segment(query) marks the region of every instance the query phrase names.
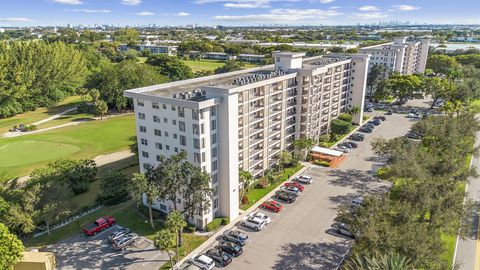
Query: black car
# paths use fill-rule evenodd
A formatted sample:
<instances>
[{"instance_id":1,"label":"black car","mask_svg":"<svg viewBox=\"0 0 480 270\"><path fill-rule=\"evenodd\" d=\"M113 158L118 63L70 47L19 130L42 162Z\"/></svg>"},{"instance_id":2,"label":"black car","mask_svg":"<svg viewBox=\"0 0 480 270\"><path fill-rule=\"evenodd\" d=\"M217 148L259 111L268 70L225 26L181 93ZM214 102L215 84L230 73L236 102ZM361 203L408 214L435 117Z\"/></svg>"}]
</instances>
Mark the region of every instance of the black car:
<instances>
[{"instance_id":1,"label":"black car","mask_svg":"<svg viewBox=\"0 0 480 270\"><path fill-rule=\"evenodd\" d=\"M237 257L243 253L243 249L241 246L231 242L223 242L219 247L221 250L229 254L234 257Z\"/></svg>"},{"instance_id":2,"label":"black car","mask_svg":"<svg viewBox=\"0 0 480 270\"><path fill-rule=\"evenodd\" d=\"M373 131L373 129L366 127L362 126L359 130L359 132L368 133L372 133Z\"/></svg>"},{"instance_id":3,"label":"black car","mask_svg":"<svg viewBox=\"0 0 480 270\"><path fill-rule=\"evenodd\" d=\"M378 119L382 121L386 121L386 117L384 116L375 116L374 119Z\"/></svg>"},{"instance_id":4,"label":"black car","mask_svg":"<svg viewBox=\"0 0 480 270\"><path fill-rule=\"evenodd\" d=\"M350 231L347 225L343 223L337 222L338 223L334 223L332 226L335 230L338 233L346 236L351 238L355 238L354 234L351 232Z\"/></svg>"},{"instance_id":5,"label":"black car","mask_svg":"<svg viewBox=\"0 0 480 270\"><path fill-rule=\"evenodd\" d=\"M292 203L296 200L295 196L293 196L288 193L284 191L277 191L274 197L277 199L284 201L288 203Z\"/></svg>"},{"instance_id":6,"label":"black car","mask_svg":"<svg viewBox=\"0 0 480 270\"><path fill-rule=\"evenodd\" d=\"M406 136L408 138L417 140L421 139L421 136L417 133L411 131L407 133Z\"/></svg>"},{"instance_id":7,"label":"black car","mask_svg":"<svg viewBox=\"0 0 480 270\"><path fill-rule=\"evenodd\" d=\"M368 123L367 123L362 126L364 127L368 127L366 128L374 129L375 127L375 125Z\"/></svg>"},{"instance_id":8,"label":"black car","mask_svg":"<svg viewBox=\"0 0 480 270\"><path fill-rule=\"evenodd\" d=\"M229 254L225 252L220 249L216 248L211 248L213 249L209 249L205 254L209 257L214 260L217 267L224 267L231 263L232 261L232 255Z\"/></svg>"},{"instance_id":9,"label":"black car","mask_svg":"<svg viewBox=\"0 0 480 270\"><path fill-rule=\"evenodd\" d=\"M353 147L352 146L352 145L346 142L344 142L339 144L336 146L341 147L345 147L349 149L355 148Z\"/></svg>"},{"instance_id":10,"label":"black car","mask_svg":"<svg viewBox=\"0 0 480 270\"><path fill-rule=\"evenodd\" d=\"M351 148L357 148L358 146L358 144L354 142L350 141L346 141L348 142L344 142L343 144L351 146L349 147Z\"/></svg>"},{"instance_id":11,"label":"black car","mask_svg":"<svg viewBox=\"0 0 480 270\"><path fill-rule=\"evenodd\" d=\"M375 119L370 121L369 120L368 124L374 124L372 125L378 126L382 123L381 120Z\"/></svg>"},{"instance_id":12,"label":"black car","mask_svg":"<svg viewBox=\"0 0 480 270\"><path fill-rule=\"evenodd\" d=\"M364 140L364 136L362 134L358 133L356 133L352 134L349 138L350 140L357 141L362 141Z\"/></svg>"},{"instance_id":13,"label":"black car","mask_svg":"<svg viewBox=\"0 0 480 270\"><path fill-rule=\"evenodd\" d=\"M393 113L394 112L390 110L388 111L387 111L386 115L392 115Z\"/></svg>"}]
</instances>

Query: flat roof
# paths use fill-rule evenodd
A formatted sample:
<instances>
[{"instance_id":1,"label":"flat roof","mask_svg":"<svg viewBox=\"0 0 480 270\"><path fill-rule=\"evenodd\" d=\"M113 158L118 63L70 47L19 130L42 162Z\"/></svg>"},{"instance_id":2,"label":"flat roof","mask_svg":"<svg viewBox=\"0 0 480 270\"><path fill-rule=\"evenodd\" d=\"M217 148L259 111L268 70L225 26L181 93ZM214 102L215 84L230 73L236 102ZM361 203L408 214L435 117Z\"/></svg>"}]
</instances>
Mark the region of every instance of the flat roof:
<instances>
[{"instance_id":1,"label":"flat roof","mask_svg":"<svg viewBox=\"0 0 480 270\"><path fill-rule=\"evenodd\" d=\"M314 152L331 156L339 157L343 155L343 152L342 152L335 150L327 148L320 147L318 146L314 146L310 151Z\"/></svg>"}]
</instances>

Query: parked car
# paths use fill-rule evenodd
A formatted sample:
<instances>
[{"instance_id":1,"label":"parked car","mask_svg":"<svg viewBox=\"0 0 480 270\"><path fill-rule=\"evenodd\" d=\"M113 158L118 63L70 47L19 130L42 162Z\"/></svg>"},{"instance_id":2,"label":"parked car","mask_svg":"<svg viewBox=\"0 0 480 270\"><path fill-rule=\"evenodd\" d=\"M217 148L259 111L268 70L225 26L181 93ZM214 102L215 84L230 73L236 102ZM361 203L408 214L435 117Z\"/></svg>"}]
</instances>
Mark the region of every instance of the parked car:
<instances>
[{"instance_id":1,"label":"parked car","mask_svg":"<svg viewBox=\"0 0 480 270\"><path fill-rule=\"evenodd\" d=\"M262 230L266 225L266 222L263 220L259 218L252 216L246 216L246 217L242 219L241 224L242 226L250 228L255 230L258 231Z\"/></svg>"},{"instance_id":2,"label":"parked car","mask_svg":"<svg viewBox=\"0 0 480 270\"><path fill-rule=\"evenodd\" d=\"M203 270L210 270L214 268L215 267L215 263L212 258L209 257L205 255L193 255L191 259L193 264L197 266Z\"/></svg>"},{"instance_id":3,"label":"parked car","mask_svg":"<svg viewBox=\"0 0 480 270\"><path fill-rule=\"evenodd\" d=\"M358 131L360 132L367 133L372 133L373 131L373 129L367 127L361 126L363 127L360 127Z\"/></svg>"},{"instance_id":4,"label":"parked car","mask_svg":"<svg viewBox=\"0 0 480 270\"><path fill-rule=\"evenodd\" d=\"M354 142L350 141L345 141L347 142L342 143L347 146L347 145L351 148L353 149L358 147L358 144Z\"/></svg>"},{"instance_id":5,"label":"parked car","mask_svg":"<svg viewBox=\"0 0 480 270\"><path fill-rule=\"evenodd\" d=\"M367 123L362 126L363 127L369 128L373 130L376 126L373 124Z\"/></svg>"},{"instance_id":6,"label":"parked car","mask_svg":"<svg viewBox=\"0 0 480 270\"><path fill-rule=\"evenodd\" d=\"M131 232L131 230L127 228L123 228L114 232L108 236L108 241L110 242L114 242L114 241Z\"/></svg>"},{"instance_id":7,"label":"parked car","mask_svg":"<svg viewBox=\"0 0 480 270\"><path fill-rule=\"evenodd\" d=\"M298 182L293 181L291 182L287 182L283 185L287 187L289 186L293 186L296 187L302 192L304 190L304 186L303 185L298 183Z\"/></svg>"},{"instance_id":8,"label":"parked car","mask_svg":"<svg viewBox=\"0 0 480 270\"><path fill-rule=\"evenodd\" d=\"M349 153L351 150L351 148L347 146L344 145L340 145L340 144L336 146L335 149L335 150L345 153Z\"/></svg>"},{"instance_id":9,"label":"parked car","mask_svg":"<svg viewBox=\"0 0 480 270\"><path fill-rule=\"evenodd\" d=\"M410 113L405 117L410 118L414 118L415 116L415 114L414 113Z\"/></svg>"},{"instance_id":10,"label":"parked car","mask_svg":"<svg viewBox=\"0 0 480 270\"><path fill-rule=\"evenodd\" d=\"M409 131L406 135L406 137L412 139L417 140L421 139L421 137L418 133L411 131Z\"/></svg>"},{"instance_id":11,"label":"parked car","mask_svg":"<svg viewBox=\"0 0 480 270\"><path fill-rule=\"evenodd\" d=\"M364 135L360 133L355 133L349 136L350 141L351 140L356 141L363 141L364 139Z\"/></svg>"},{"instance_id":12,"label":"parked car","mask_svg":"<svg viewBox=\"0 0 480 270\"><path fill-rule=\"evenodd\" d=\"M384 116L375 116L374 119L378 119L382 121L386 121L386 117Z\"/></svg>"},{"instance_id":13,"label":"parked car","mask_svg":"<svg viewBox=\"0 0 480 270\"><path fill-rule=\"evenodd\" d=\"M337 222L338 223L334 223L332 226L335 230L338 233L344 235L348 237L355 238L354 234L350 232L348 227L347 225L343 223Z\"/></svg>"},{"instance_id":14,"label":"parked car","mask_svg":"<svg viewBox=\"0 0 480 270\"><path fill-rule=\"evenodd\" d=\"M417 119L421 119L422 118L422 114L418 113L414 114L414 117L413 118Z\"/></svg>"},{"instance_id":15,"label":"parked car","mask_svg":"<svg viewBox=\"0 0 480 270\"><path fill-rule=\"evenodd\" d=\"M237 257L243 253L243 249L241 246L234 243L233 242L225 241L220 244L219 247L221 250L233 256L233 257Z\"/></svg>"},{"instance_id":16,"label":"parked car","mask_svg":"<svg viewBox=\"0 0 480 270\"><path fill-rule=\"evenodd\" d=\"M265 221L267 223L265 224L269 224L271 221L271 220L269 216L265 214L260 212L255 212L257 213L251 213L250 215L254 217L258 218Z\"/></svg>"},{"instance_id":17,"label":"parked car","mask_svg":"<svg viewBox=\"0 0 480 270\"><path fill-rule=\"evenodd\" d=\"M390 110L386 112L386 115L391 115L394 113L392 112L394 111Z\"/></svg>"},{"instance_id":18,"label":"parked car","mask_svg":"<svg viewBox=\"0 0 480 270\"><path fill-rule=\"evenodd\" d=\"M375 119L368 121L368 124L372 124L376 126L380 126L378 125L382 124L382 121L378 119Z\"/></svg>"},{"instance_id":19,"label":"parked car","mask_svg":"<svg viewBox=\"0 0 480 270\"><path fill-rule=\"evenodd\" d=\"M300 191L297 187L291 186L286 186L288 187L283 186L281 187L280 188L281 192L282 190L287 192L287 193L296 197L300 195Z\"/></svg>"},{"instance_id":20,"label":"parked car","mask_svg":"<svg viewBox=\"0 0 480 270\"><path fill-rule=\"evenodd\" d=\"M312 177L307 175L301 175L300 177L296 177L295 180L296 181L300 183L307 184L311 184L313 181Z\"/></svg>"},{"instance_id":21,"label":"parked car","mask_svg":"<svg viewBox=\"0 0 480 270\"><path fill-rule=\"evenodd\" d=\"M210 258L214 260L216 266L219 267L224 267L231 263L232 261L232 256L218 248L210 248L206 253L206 255Z\"/></svg>"},{"instance_id":22,"label":"parked car","mask_svg":"<svg viewBox=\"0 0 480 270\"><path fill-rule=\"evenodd\" d=\"M377 109L383 110L384 108L385 110L385 104L378 104Z\"/></svg>"},{"instance_id":23,"label":"parked car","mask_svg":"<svg viewBox=\"0 0 480 270\"><path fill-rule=\"evenodd\" d=\"M116 222L114 218L110 216L106 216L106 217L99 218L92 223L84 227L83 230L84 234L88 236L92 236L100 232L105 229L110 227L114 225Z\"/></svg>"},{"instance_id":24,"label":"parked car","mask_svg":"<svg viewBox=\"0 0 480 270\"><path fill-rule=\"evenodd\" d=\"M260 205L261 208L271 210L269 211L277 212L277 213L281 211L283 207L281 204L274 200L268 200L264 202Z\"/></svg>"},{"instance_id":25,"label":"parked car","mask_svg":"<svg viewBox=\"0 0 480 270\"><path fill-rule=\"evenodd\" d=\"M237 244L241 246L243 246L247 243L248 239L248 235L245 234L239 231L233 230L228 230L223 233L223 238L225 241L229 241Z\"/></svg>"},{"instance_id":26,"label":"parked car","mask_svg":"<svg viewBox=\"0 0 480 270\"><path fill-rule=\"evenodd\" d=\"M201 270L201 268L195 265L194 265L192 261L188 261L184 263L180 266L179 270Z\"/></svg>"},{"instance_id":27,"label":"parked car","mask_svg":"<svg viewBox=\"0 0 480 270\"><path fill-rule=\"evenodd\" d=\"M274 197L277 199L281 200L288 203L292 203L296 201L296 197L284 191L279 190L279 191L276 192Z\"/></svg>"},{"instance_id":28,"label":"parked car","mask_svg":"<svg viewBox=\"0 0 480 270\"><path fill-rule=\"evenodd\" d=\"M354 198L351 202L350 206L353 207L357 207L362 205L364 201L364 198L362 197L358 197Z\"/></svg>"},{"instance_id":29,"label":"parked car","mask_svg":"<svg viewBox=\"0 0 480 270\"><path fill-rule=\"evenodd\" d=\"M139 240L141 238L135 233L129 233L127 234L113 242L113 248L116 250L123 250L127 247Z\"/></svg>"},{"instance_id":30,"label":"parked car","mask_svg":"<svg viewBox=\"0 0 480 270\"><path fill-rule=\"evenodd\" d=\"M368 112L373 112L373 108L366 108L365 111Z\"/></svg>"}]
</instances>

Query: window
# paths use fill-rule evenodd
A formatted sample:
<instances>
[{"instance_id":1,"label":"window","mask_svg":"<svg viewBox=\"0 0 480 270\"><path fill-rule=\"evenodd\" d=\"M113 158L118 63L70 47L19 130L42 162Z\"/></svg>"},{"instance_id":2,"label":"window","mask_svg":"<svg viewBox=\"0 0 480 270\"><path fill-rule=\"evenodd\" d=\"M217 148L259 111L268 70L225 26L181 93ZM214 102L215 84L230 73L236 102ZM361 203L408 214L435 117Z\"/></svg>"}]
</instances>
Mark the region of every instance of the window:
<instances>
[{"instance_id":1,"label":"window","mask_svg":"<svg viewBox=\"0 0 480 270\"><path fill-rule=\"evenodd\" d=\"M194 120L198 120L199 119L198 110L192 110L192 119Z\"/></svg>"},{"instance_id":2,"label":"window","mask_svg":"<svg viewBox=\"0 0 480 270\"><path fill-rule=\"evenodd\" d=\"M185 146L186 146L186 137L182 135L181 134L179 138L180 144L180 145Z\"/></svg>"},{"instance_id":3,"label":"window","mask_svg":"<svg viewBox=\"0 0 480 270\"><path fill-rule=\"evenodd\" d=\"M173 136L174 139L177 139L177 134L174 133Z\"/></svg>"},{"instance_id":4,"label":"window","mask_svg":"<svg viewBox=\"0 0 480 270\"><path fill-rule=\"evenodd\" d=\"M206 155L204 151L201 155L202 155L202 162L205 162L206 160Z\"/></svg>"},{"instance_id":5,"label":"window","mask_svg":"<svg viewBox=\"0 0 480 270\"><path fill-rule=\"evenodd\" d=\"M144 145L148 145L148 143L147 139L143 139L142 137L141 142L141 144Z\"/></svg>"},{"instance_id":6,"label":"window","mask_svg":"<svg viewBox=\"0 0 480 270\"><path fill-rule=\"evenodd\" d=\"M177 200L178 205L179 204L183 203L182 202L182 201L179 197Z\"/></svg>"},{"instance_id":7,"label":"window","mask_svg":"<svg viewBox=\"0 0 480 270\"><path fill-rule=\"evenodd\" d=\"M193 134L199 135L199 126L197 124L193 124L192 126L193 130Z\"/></svg>"},{"instance_id":8,"label":"window","mask_svg":"<svg viewBox=\"0 0 480 270\"><path fill-rule=\"evenodd\" d=\"M152 102L152 108L157 109L159 109L159 103L155 102Z\"/></svg>"},{"instance_id":9,"label":"window","mask_svg":"<svg viewBox=\"0 0 480 270\"><path fill-rule=\"evenodd\" d=\"M144 106L144 101L142 100L137 99L137 105L140 106Z\"/></svg>"},{"instance_id":10,"label":"window","mask_svg":"<svg viewBox=\"0 0 480 270\"><path fill-rule=\"evenodd\" d=\"M218 186L216 186L214 187L213 196L217 196L218 194Z\"/></svg>"},{"instance_id":11,"label":"window","mask_svg":"<svg viewBox=\"0 0 480 270\"><path fill-rule=\"evenodd\" d=\"M200 143L199 139L194 138L193 141L194 149L199 149L200 147Z\"/></svg>"},{"instance_id":12,"label":"window","mask_svg":"<svg viewBox=\"0 0 480 270\"><path fill-rule=\"evenodd\" d=\"M159 161L160 161L161 157L160 155L156 155L156 160Z\"/></svg>"},{"instance_id":13,"label":"window","mask_svg":"<svg viewBox=\"0 0 480 270\"><path fill-rule=\"evenodd\" d=\"M144 126L139 126L139 128L140 132L145 133L146 133L146 127Z\"/></svg>"},{"instance_id":14,"label":"window","mask_svg":"<svg viewBox=\"0 0 480 270\"><path fill-rule=\"evenodd\" d=\"M216 134L212 134L211 137L211 144L215 144L217 141L217 135Z\"/></svg>"},{"instance_id":15,"label":"window","mask_svg":"<svg viewBox=\"0 0 480 270\"><path fill-rule=\"evenodd\" d=\"M216 128L216 120L212 120L211 123L211 130L215 130Z\"/></svg>"},{"instance_id":16,"label":"window","mask_svg":"<svg viewBox=\"0 0 480 270\"><path fill-rule=\"evenodd\" d=\"M151 166L147 163L143 163L142 167L146 170Z\"/></svg>"},{"instance_id":17,"label":"window","mask_svg":"<svg viewBox=\"0 0 480 270\"><path fill-rule=\"evenodd\" d=\"M166 150L170 150L170 149L169 145L166 145Z\"/></svg>"},{"instance_id":18,"label":"window","mask_svg":"<svg viewBox=\"0 0 480 270\"><path fill-rule=\"evenodd\" d=\"M217 170L218 165L217 160L214 160L212 163L212 171Z\"/></svg>"},{"instance_id":19,"label":"window","mask_svg":"<svg viewBox=\"0 0 480 270\"><path fill-rule=\"evenodd\" d=\"M167 131L165 131L164 134L165 137L169 137L169 135Z\"/></svg>"},{"instance_id":20,"label":"window","mask_svg":"<svg viewBox=\"0 0 480 270\"><path fill-rule=\"evenodd\" d=\"M168 119L164 117L163 119L164 123L168 123Z\"/></svg>"},{"instance_id":21,"label":"window","mask_svg":"<svg viewBox=\"0 0 480 270\"><path fill-rule=\"evenodd\" d=\"M167 109L167 108L166 104L162 104L163 109Z\"/></svg>"},{"instance_id":22,"label":"window","mask_svg":"<svg viewBox=\"0 0 480 270\"><path fill-rule=\"evenodd\" d=\"M204 134L205 128L203 122L200 127L201 127L201 134Z\"/></svg>"},{"instance_id":23,"label":"window","mask_svg":"<svg viewBox=\"0 0 480 270\"><path fill-rule=\"evenodd\" d=\"M154 115L153 117L153 121L156 123L160 123L160 118L159 117Z\"/></svg>"},{"instance_id":24,"label":"window","mask_svg":"<svg viewBox=\"0 0 480 270\"><path fill-rule=\"evenodd\" d=\"M184 108L182 107L178 107L178 116L184 118L185 116L184 112Z\"/></svg>"},{"instance_id":25,"label":"window","mask_svg":"<svg viewBox=\"0 0 480 270\"><path fill-rule=\"evenodd\" d=\"M155 148L157 149L161 149L159 150L163 149L162 144L157 142L155 144Z\"/></svg>"},{"instance_id":26,"label":"window","mask_svg":"<svg viewBox=\"0 0 480 270\"><path fill-rule=\"evenodd\" d=\"M211 152L212 158L217 157L217 148L215 147L216 148L212 148L212 154Z\"/></svg>"},{"instance_id":27,"label":"window","mask_svg":"<svg viewBox=\"0 0 480 270\"><path fill-rule=\"evenodd\" d=\"M142 157L146 158L150 157L149 156L148 152L144 151L142 151Z\"/></svg>"},{"instance_id":28,"label":"window","mask_svg":"<svg viewBox=\"0 0 480 270\"><path fill-rule=\"evenodd\" d=\"M175 125L177 124L177 121L176 120L172 120L172 124Z\"/></svg>"},{"instance_id":29,"label":"window","mask_svg":"<svg viewBox=\"0 0 480 270\"><path fill-rule=\"evenodd\" d=\"M138 115L139 119L144 120L145 120L145 114L144 113L140 113L139 111Z\"/></svg>"},{"instance_id":30,"label":"window","mask_svg":"<svg viewBox=\"0 0 480 270\"><path fill-rule=\"evenodd\" d=\"M216 107L211 107L211 111L209 112L211 112L211 116L215 116L216 114Z\"/></svg>"},{"instance_id":31,"label":"window","mask_svg":"<svg viewBox=\"0 0 480 270\"><path fill-rule=\"evenodd\" d=\"M200 154L198 153L194 153L194 162L196 162L200 163Z\"/></svg>"},{"instance_id":32,"label":"window","mask_svg":"<svg viewBox=\"0 0 480 270\"><path fill-rule=\"evenodd\" d=\"M202 138L201 141L201 147L202 149L205 148L205 138Z\"/></svg>"},{"instance_id":33,"label":"window","mask_svg":"<svg viewBox=\"0 0 480 270\"><path fill-rule=\"evenodd\" d=\"M177 154L178 152L179 151L177 147L175 147L174 150Z\"/></svg>"},{"instance_id":34,"label":"window","mask_svg":"<svg viewBox=\"0 0 480 270\"><path fill-rule=\"evenodd\" d=\"M176 107L173 105L171 105L171 110L174 111L176 110Z\"/></svg>"},{"instance_id":35,"label":"window","mask_svg":"<svg viewBox=\"0 0 480 270\"><path fill-rule=\"evenodd\" d=\"M213 207L215 210L218 206L218 198L216 198L217 199L214 199L213 203Z\"/></svg>"},{"instance_id":36,"label":"window","mask_svg":"<svg viewBox=\"0 0 480 270\"><path fill-rule=\"evenodd\" d=\"M178 122L179 130L179 131L184 132L185 132L185 122L181 121Z\"/></svg>"},{"instance_id":37,"label":"window","mask_svg":"<svg viewBox=\"0 0 480 270\"><path fill-rule=\"evenodd\" d=\"M214 184L218 182L218 177L216 173L214 175L213 173L211 177L212 181L212 184Z\"/></svg>"},{"instance_id":38,"label":"window","mask_svg":"<svg viewBox=\"0 0 480 270\"><path fill-rule=\"evenodd\" d=\"M155 129L154 130L154 135L159 136L161 136L161 130Z\"/></svg>"}]
</instances>

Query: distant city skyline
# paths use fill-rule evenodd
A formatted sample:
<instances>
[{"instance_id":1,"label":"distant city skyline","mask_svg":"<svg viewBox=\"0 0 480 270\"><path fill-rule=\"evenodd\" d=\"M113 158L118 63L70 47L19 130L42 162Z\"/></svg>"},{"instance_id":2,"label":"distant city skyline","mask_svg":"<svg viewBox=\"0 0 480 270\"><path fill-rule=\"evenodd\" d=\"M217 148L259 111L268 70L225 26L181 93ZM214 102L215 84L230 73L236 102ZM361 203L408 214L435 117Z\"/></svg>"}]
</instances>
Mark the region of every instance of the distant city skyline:
<instances>
[{"instance_id":1,"label":"distant city skyline","mask_svg":"<svg viewBox=\"0 0 480 270\"><path fill-rule=\"evenodd\" d=\"M460 0L456 1L408 0L357 1L353 0L179 0L175 1L167 0L19 0L1 4L0 12L0 26L73 25L85 24L114 25L145 25L149 24L164 25L185 25L189 24L210 25L230 25L234 26L247 25L335 25L370 24L382 21L395 21L440 24L480 24L480 18L477 13L480 8L480 1Z\"/></svg>"}]
</instances>

